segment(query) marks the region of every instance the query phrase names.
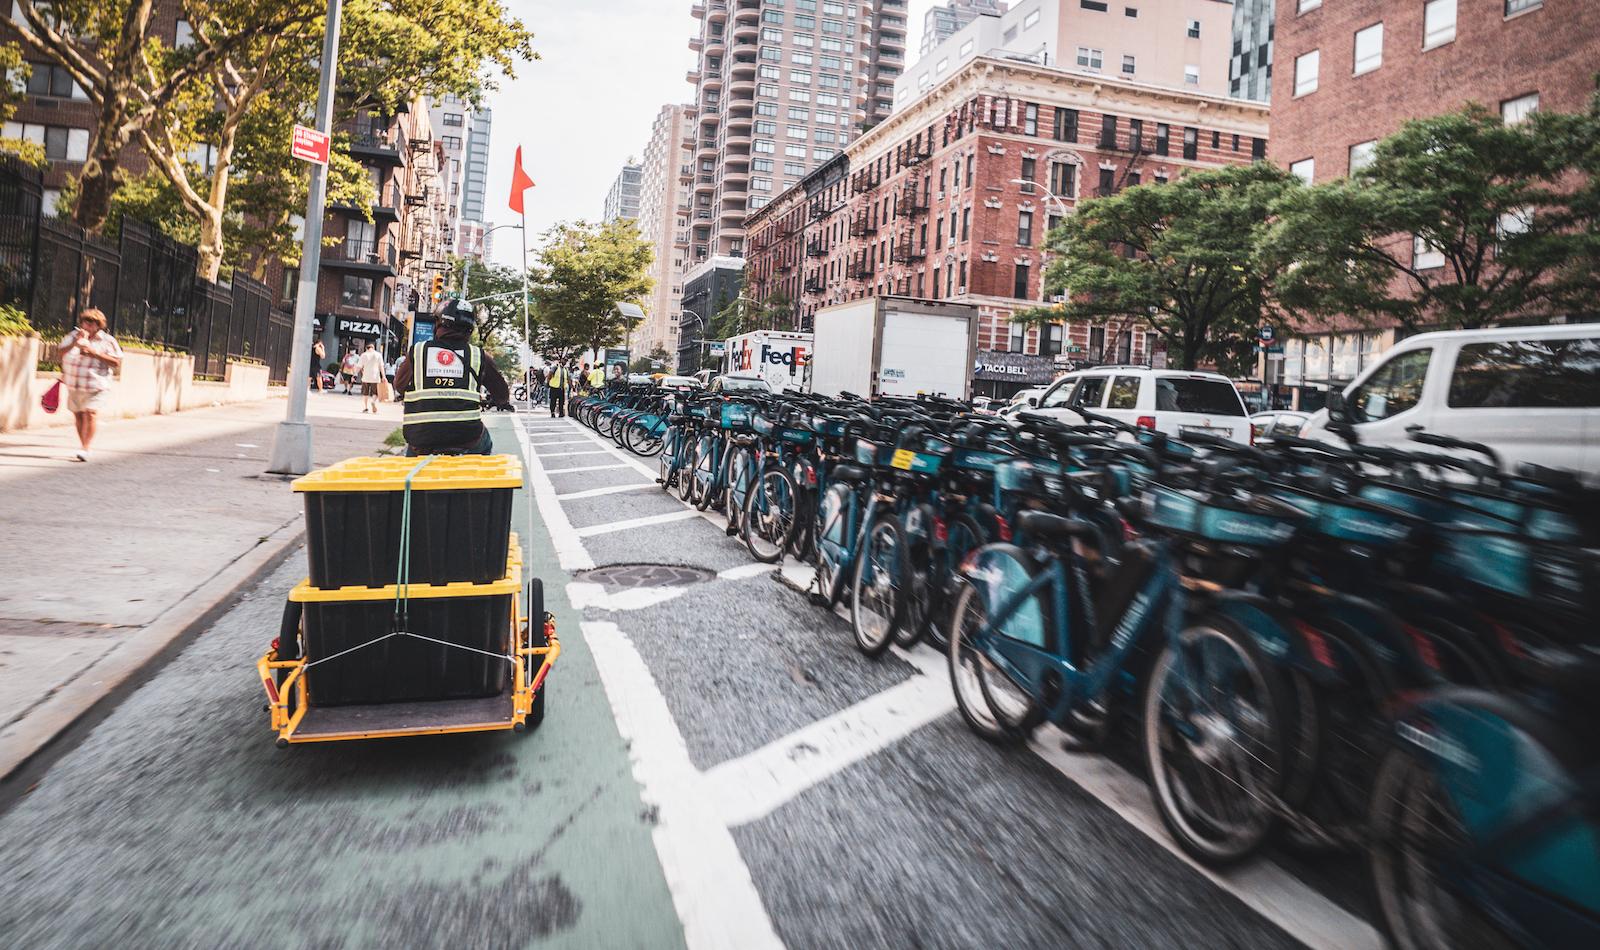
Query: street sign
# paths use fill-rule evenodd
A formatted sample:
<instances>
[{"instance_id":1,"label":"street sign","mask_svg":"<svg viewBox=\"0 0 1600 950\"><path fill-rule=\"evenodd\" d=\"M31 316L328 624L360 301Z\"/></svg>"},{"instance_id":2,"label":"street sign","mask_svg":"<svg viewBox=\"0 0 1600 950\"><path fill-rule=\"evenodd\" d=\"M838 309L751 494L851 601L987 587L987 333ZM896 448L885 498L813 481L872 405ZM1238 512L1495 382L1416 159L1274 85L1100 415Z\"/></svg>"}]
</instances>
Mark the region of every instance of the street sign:
<instances>
[{"instance_id":1,"label":"street sign","mask_svg":"<svg viewBox=\"0 0 1600 950\"><path fill-rule=\"evenodd\" d=\"M326 166L329 160L331 138L329 134L295 124L292 131L291 154L295 158L321 165Z\"/></svg>"},{"instance_id":2,"label":"street sign","mask_svg":"<svg viewBox=\"0 0 1600 950\"><path fill-rule=\"evenodd\" d=\"M450 271L450 265L448 261L440 260L429 260L424 262L424 269L431 271Z\"/></svg>"},{"instance_id":3,"label":"street sign","mask_svg":"<svg viewBox=\"0 0 1600 950\"><path fill-rule=\"evenodd\" d=\"M1275 339L1276 335L1275 326L1264 324L1259 328L1258 339L1264 344L1271 344Z\"/></svg>"}]
</instances>

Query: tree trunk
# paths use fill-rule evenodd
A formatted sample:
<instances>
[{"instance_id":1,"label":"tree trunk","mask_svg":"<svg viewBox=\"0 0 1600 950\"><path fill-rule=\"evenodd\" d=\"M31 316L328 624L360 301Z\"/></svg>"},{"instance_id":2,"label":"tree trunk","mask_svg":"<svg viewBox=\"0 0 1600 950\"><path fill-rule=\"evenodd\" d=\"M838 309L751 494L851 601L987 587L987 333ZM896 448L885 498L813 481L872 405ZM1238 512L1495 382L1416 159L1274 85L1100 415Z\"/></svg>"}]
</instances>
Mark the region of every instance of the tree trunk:
<instances>
[{"instance_id":1,"label":"tree trunk","mask_svg":"<svg viewBox=\"0 0 1600 950\"><path fill-rule=\"evenodd\" d=\"M100 232L109 217L110 199L116 188L116 176L120 166L121 152L130 139L122 129L109 129L102 125L94 132L90 150L79 178L79 191L73 215L75 223L92 233Z\"/></svg>"}]
</instances>

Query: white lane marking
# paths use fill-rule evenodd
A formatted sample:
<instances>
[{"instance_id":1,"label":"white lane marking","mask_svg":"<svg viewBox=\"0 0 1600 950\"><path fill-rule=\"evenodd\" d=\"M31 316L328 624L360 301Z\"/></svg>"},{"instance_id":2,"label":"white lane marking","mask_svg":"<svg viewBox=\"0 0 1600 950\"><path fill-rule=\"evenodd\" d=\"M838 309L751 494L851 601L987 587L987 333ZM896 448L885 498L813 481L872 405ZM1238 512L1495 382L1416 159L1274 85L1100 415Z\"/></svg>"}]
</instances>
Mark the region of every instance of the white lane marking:
<instances>
[{"instance_id":1,"label":"white lane marking","mask_svg":"<svg viewBox=\"0 0 1600 950\"><path fill-rule=\"evenodd\" d=\"M691 763L686 744L650 671L627 637L611 622L584 622L580 627L596 663L622 738L627 742L635 779L640 783L643 803L656 806L657 820L652 836L690 950L759 950L782 947L731 833L703 791L704 779Z\"/></svg>"},{"instance_id":2,"label":"white lane marking","mask_svg":"<svg viewBox=\"0 0 1600 950\"><path fill-rule=\"evenodd\" d=\"M932 651L916 651L902 656L918 668L919 675L788 735L741 758L719 764L704 774L718 813L733 827L763 818L803 792L956 709L945 666Z\"/></svg>"},{"instance_id":3,"label":"white lane marking","mask_svg":"<svg viewBox=\"0 0 1600 950\"><path fill-rule=\"evenodd\" d=\"M1101 801L1116 814L1218 886L1309 947L1330 950L1381 950L1385 943L1374 927L1348 912L1272 862L1258 861L1230 870L1226 877L1202 866L1183 853L1162 825L1145 783L1103 757L1070 753L1061 748L1062 734L1053 727L1041 728L1029 745L1032 751L1064 776Z\"/></svg>"},{"instance_id":4,"label":"white lane marking","mask_svg":"<svg viewBox=\"0 0 1600 950\"><path fill-rule=\"evenodd\" d=\"M575 609L594 608L609 611L627 611L648 608L675 598L688 591L687 587L662 586L631 588L608 593L601 584L586 582L574 582L567 585L568 600Z\"/></svg>"},{"instance_id":5,"label":"white lane marking","mask_svg":"<svg viewBox=\"0 0 1600 950\"><path fill-rule=\"evenodd\" d=\"M692 509L601 524L586 527L576 530L577 537L582 538L668 523L695 517L700 513Z\"/></svg>"},{"instance_id":6,"label":"white lane marking","mask_svg":"<svg viewBox=\"0 0 1600 950\"><path fill-rule=\"evenodd\" d=\"M569 420L570 427L585 438L592 442L606 452L653 480L659 477L659 471L643 463L637 456L618 448L608 440L603 439L589 430L580 423L574 420Z\"/></svg>"},{"instance_id":7,"label":"white lane marking","mask_svg":"<svg viewBox=\"0 0 1600 950\"><path fill-rule=\"evenodd\" d=\"M532 450L522 426L516 426L516 434L528 467L528 482L538 509L558 555L558 561L563 570L572 571L592 569L595 565L557 498L554 486L543 466L541 458Z\"/></svg>"},{"instance_id":8,"label":"white lane marking","mask_svg":"<svg viewBox=\"0 0 1600 950\"><path fill-rule=\"evenodd\" d=\"M640 483L611 486L607 486L560 494L556 497L562 501L593 497L658 488L654 483Z\"/></svg>"},{"instance_id":9,"label":"white lane marking","mask_svg":"<svg viewBox=\"0 0 1600 950\"><path fill-rule=\"evenodd\" d=\"M719 579L731 580L742 579L759 576L778 570L779 565L754 562L753 563L740 565L721 571L716 574Z\"/></svg>"},{"instance_id":10,"label":"white lane marking","mask_svg":"<svg viewBox=\"0 0 1600 950\"><path fill-rule=\"evenodd\" d=\"M630 467L622 464L602 464L596 465L550 469L544 470L549 474L561 474L569 472L580 472L602 470L612 470Z\"/></svg>"},{"instance_id":11,"label":"white lane marking","mask_svg":"<svg viewBox=\"0 0 1600 950\"><path fill-rule=\"evenodd\" d=\"M588 444L588 440L578 439L544 439L543 441L534 442L530 443L539 447L553 445L580 444ZM555 433L558 434L567 434L565 433Z\"/></svg>"},{"instance_id":12,"label":"white lane marking","mask_svg":"<svg viewBox=\"0 0 1600 950\"><path fill-rule=\"evenodd\" d=\"M539 453L539 457L544 458L559 458L576 456L610 454L599 451L562 451L564 452Z\"/></svg>"}]
</instances>

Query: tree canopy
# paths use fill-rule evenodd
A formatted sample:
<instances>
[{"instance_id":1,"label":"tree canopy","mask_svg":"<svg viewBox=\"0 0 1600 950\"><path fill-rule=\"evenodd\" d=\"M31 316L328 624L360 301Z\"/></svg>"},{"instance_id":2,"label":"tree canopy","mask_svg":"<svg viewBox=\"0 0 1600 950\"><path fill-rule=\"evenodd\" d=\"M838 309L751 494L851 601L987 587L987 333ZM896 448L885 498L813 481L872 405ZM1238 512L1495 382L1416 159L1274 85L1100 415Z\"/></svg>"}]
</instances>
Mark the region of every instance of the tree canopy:
<instances>
[{"instance_id":1,"label":"tree canopy","mask_svg":"<svg viewBox=\"0 0 1600 950\"><path fill-rule=\"evenodd\" d=\"M1536 113L1523 123L1507 125L1497 113L1474 103L1461 111L1412 121L1377 145L1371 163L1350 176L1286 193L1274 208L1275 222L1265 236L1257 258L1280 275L1276 292L1284 310L1315 317L1345 316L1363 322L1387 319L1412 332L1424 327L1475 328L1503 321L1596 312L1600 291L1596 158L1600 153L1600 106L1585 114Z\"/></svg>"},{"instance_id":2,"label":"tree canopy","mask_svg":"<svg viewBox=\"0 0 1600 950\"><path fill-rule=\"evenodd\" d=\"M1035 325L1066 320L1139 321L1165 340L1170 359L1178 368L1192 368L1203 361L1235 365L1248 348L1268 301L1271 278L1256 262L1255 250L1275 202L1297 188L1297 180L1277 167L1261 162L1197 172L1170 183L1135 186L1116 194L1084 201L1049 237L1045 247L1055 255L1044 273L1047 292L1066 296L1065 303L1020 313L1015 319Z\"/></svg>"},{"instance_id":3,"label":"tree canopy","mask_svg":"<svg viewBox=\"0 0 1600 950\"><path fill-rule=\"evenodd\" d=\"M634 221L620 220L596 224L582 221L558 224L545 233L533 272L537 278L532 294L541 330L539 348L552 355L567 356L586 349L599 349L624 339L641 320L622 314L615 305L620 302L637 303L645 298L653 284L648 272L654 253L652 245L641 236Z\"/></svg>"}]
</instances>

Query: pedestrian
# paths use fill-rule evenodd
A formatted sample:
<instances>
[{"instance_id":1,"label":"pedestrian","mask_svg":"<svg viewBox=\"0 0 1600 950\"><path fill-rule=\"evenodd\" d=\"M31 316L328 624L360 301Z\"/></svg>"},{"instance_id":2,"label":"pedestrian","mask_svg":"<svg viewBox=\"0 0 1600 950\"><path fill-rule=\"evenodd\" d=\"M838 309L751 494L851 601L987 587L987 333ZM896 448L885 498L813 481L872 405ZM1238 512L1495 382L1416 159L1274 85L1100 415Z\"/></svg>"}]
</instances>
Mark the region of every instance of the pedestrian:
<instances>
[{"instance_id":1,"label":"pedestrian","mask_svg":"<svg viewBox=\"0 0 1600 950\"><path fill-rule=\"evenodd\" d=\"M385 370L384 361L373 343L369 342L358 360L357 371L359 373L363 400L363 412L378 413L379 401L379 384L385 380Z\"/></svg>"},{"instance_id":2,"label":"pedestrian","mask_svg":"<svg viewBox=\"0 0 1600 950\"><path fill-rule=\"evenodd\" d=\"M110 388L122 361L122 352L116 340L106 331L107 319L100 309L88 308L81 314L78 328L67 335L59 344L58 355L68 393L68 408L73 414L81 448L75 456L76 461L89 462L90 446L96 434L98 413L107 406Z\"/></svg>"},{"instance_id":3,"label":"pedestrian","mask_svg":"<svg viewBox=\"0 0 1600 950\"><path fill-rule=\"evenodd\" d=\"M565 388L567 384L567 371L558 363L552 366L548 380L549 402L551 418L565 417Z\"/></svg>"},{"instance_id":4,"label":"pedestrian","mask_svg":"<svg viewBox=\"0 0 1600 950\"><path fill-rule=\"evenodd\" d=\"M361 355L355 346L351 346L347 351L341 365L341 370L346 394L351 394L353 385L360 382L360 371Z\"/></svg>"},{"instance_id":5,"label":"pedestrian","mask_svg":"<svg viewBox=\"0 0 1600 950\"><path fill-rule=\"evenodd\" d=\"M312 388L323 391L323 361L326 356L326 348L320 339L313 342L310 364L310 383Z\"/></svg>"},{"instance_id":6,"label":"pedestrian","mask_svg":"<svg viewBox=\"0 0 1600 950\"><path fill-rule=\"evenodd\" d=\"M596 363L589 373L589 388L592 393L600 393L604 387L606 379L606 372L601 364Z\"/></svg>"}]
</instances>

